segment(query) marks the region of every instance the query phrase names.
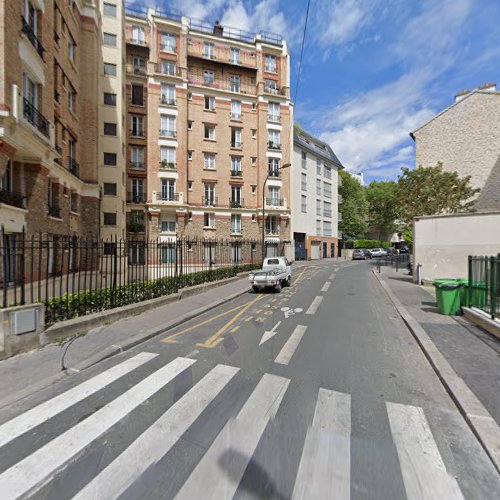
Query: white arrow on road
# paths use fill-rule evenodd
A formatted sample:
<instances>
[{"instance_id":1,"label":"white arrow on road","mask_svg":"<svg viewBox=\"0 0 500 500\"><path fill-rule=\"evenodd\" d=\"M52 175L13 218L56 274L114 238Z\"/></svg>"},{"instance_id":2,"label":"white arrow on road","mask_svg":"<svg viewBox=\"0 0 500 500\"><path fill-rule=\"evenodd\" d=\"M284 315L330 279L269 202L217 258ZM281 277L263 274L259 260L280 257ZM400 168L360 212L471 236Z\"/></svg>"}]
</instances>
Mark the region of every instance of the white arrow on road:
<instances>
[{"instance_id":1,"label":"white arrow on road","mask_svg":"<svg viewBox=\"0 0 500 500\"><path fill-rule=\"evenodd\" d=\"M277 332L276 330L281 323L281 321L280 321L269 331L265 331L263 335L259 344L260 345L261 345L268 340L274 336Z\"/></svg>"}]
</instances>

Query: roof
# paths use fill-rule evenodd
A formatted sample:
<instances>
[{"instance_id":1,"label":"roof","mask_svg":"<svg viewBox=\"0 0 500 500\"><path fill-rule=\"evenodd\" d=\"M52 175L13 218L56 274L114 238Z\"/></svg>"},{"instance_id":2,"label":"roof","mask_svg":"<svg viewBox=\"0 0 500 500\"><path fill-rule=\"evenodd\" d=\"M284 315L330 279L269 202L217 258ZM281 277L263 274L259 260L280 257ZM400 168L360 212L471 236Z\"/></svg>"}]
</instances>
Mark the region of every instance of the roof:
<instances>
[{"instance_id":1,"label":"roof","mask_svg":"<svg viewBox=\"0 0 500 500\"><path fill-rule=\"evenodd\" d=\"M412 139L415 140L414 134L445 113L451 109L459 105L467 99L476 94L495 95L500 96L500 91L490 91L478 89L474 89L466 95L457 101L453 102L450 106L447 107L416 129L409 134Z\"/></svg>"},{"instance_id":2,"label":"roof","mask_svg":"<svg viewBox=\"0 0 500 500\"><path fill-rule=\"evenodd\" d=\"M338 168L343 169L344 167L330 146L330 145L307 132L294 128L294 144L296 144L316 155L322 157L326 160L335 164Z\"/></svg>"}]
</instances>

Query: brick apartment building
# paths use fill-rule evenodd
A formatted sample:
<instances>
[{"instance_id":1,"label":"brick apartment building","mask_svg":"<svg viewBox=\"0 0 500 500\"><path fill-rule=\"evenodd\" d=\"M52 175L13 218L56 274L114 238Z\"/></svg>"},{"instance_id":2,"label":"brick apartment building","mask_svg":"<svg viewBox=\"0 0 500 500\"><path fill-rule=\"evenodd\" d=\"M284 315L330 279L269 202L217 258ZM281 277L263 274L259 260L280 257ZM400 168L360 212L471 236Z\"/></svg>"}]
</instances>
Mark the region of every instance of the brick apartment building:
<instances>
[{"instance_id":1,"label":"brick apartment building","mask_svg":"<svg viewBox=\"0 0 500 500\"><path fill-rule=\"evenodd\" d=\"M0 223L3 227L7 245L16 240L16 236L24 230L28 237L42 233L51 241L57 241L61 236L99 234L99 193L97 163L98 151L97 132L98 128L97 89L96 75L99 65L99 12L94 2L83 0L68 1L64 0L45 1L41 0L3 0L0 12L0 184ZM48 266L55 266L55 260L51 257Z\"/></svg>"},{"instance_id":2,"label":"brick apartment building","mask_svg":"<svg viewBox=\"0 0 500 500\"><path fill-rule=\"evenodd\" d=\"M292 109L289 96L290 62L286 44L278 37L268 34L253 34L221 26L194 21L175 12L127 10L125 19L127 138L126 156L127 176L127 232L129 240L160 238L169 242L177 235L202 238L260 239L262 224L262 188L268 174L265 192L265 230L268 243L290 241L290 171L279 167L291 161Z\"/></svg>"}]
</instances>

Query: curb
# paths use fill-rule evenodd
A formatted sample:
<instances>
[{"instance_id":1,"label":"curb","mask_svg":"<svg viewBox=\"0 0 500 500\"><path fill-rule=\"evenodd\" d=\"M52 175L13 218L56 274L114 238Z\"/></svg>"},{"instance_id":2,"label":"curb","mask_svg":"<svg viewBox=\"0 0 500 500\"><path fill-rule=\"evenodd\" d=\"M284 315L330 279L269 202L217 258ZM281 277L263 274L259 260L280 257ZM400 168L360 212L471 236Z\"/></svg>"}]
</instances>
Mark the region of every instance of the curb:
<instances>
[{"instance_id":1,"label":"curb","mask_svg":"<svg viewBox=\"0 0 500 500\"><path fill-rule=\"evenodd\" d=\"M422 327L401 303L384 280L375 271L374 270L373 273L393 303L396 309L421 348L426 357L467 423L483 447L496 469L500 474L500 427L480 401L466 384L462 378L458 376L451 366L435 345Z\"/></svg>"}]
</instances>

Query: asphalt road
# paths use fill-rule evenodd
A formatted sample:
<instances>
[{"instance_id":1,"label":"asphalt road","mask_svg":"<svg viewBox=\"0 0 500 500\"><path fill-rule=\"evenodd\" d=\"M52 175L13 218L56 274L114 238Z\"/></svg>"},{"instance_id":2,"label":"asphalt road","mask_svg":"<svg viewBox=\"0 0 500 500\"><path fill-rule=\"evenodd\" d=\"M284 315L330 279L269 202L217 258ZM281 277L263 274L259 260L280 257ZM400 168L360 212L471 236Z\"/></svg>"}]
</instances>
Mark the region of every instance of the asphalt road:
<instances>
[{"instance_id":1,"label":"asphalt road","mask_svg":"<svg viewBox=\"0 0 500 500\"><path fill-rule=\"evenodd\" d=\"M78 498L167 499L333 498L338 499L498 499L500 478L372 273L370 263L317 262L295 272L292 286L279 293L248 293L144 344L45 389L0 413L0 496L2 500L23 497L54 499Z\"/></svg>"}]
</instances>

